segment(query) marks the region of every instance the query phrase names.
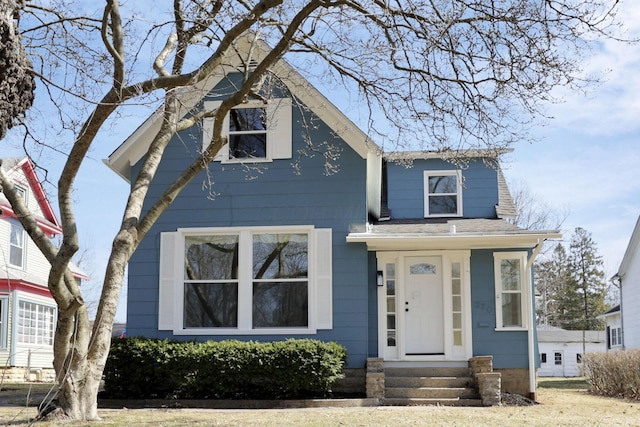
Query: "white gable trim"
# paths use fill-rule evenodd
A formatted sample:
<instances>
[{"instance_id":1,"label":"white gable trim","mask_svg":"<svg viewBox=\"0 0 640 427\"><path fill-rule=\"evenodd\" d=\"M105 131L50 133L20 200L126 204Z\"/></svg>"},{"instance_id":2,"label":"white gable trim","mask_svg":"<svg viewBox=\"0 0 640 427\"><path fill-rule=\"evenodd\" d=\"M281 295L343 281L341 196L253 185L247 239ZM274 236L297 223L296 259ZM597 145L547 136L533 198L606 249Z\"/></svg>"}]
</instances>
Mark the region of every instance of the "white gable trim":
<instances>
[{"instance_id":1,"label":"white gable trim","mask_svg":"<svg viewBox=\"0 0 640 427\"><path fill-rule=\"evenodd\" d=\"M273 66L271 71L285 83L292 94L307 106L357 153L365 160L370 147L377 148L365 133L361 130L291 66L285 60L280 60ZM131 165L136 164L146 153L153 139L160 128L160 121L161 109L153 114L105 160L105 164L126 180L129 181L130 169ZM230 57L225 61L226 65L216 70L208 77L195 85L181 88L178 96L181 106L178 117L182 118L221 81L227 73L238 68L242 62L241 57L230 52ZM245 55L251 52L254 60L261 61L271 50L266 43L260 40L255 40L253 35L248 34L237 41L237 51L241 55Z\"/></svg>"}]
</instances>

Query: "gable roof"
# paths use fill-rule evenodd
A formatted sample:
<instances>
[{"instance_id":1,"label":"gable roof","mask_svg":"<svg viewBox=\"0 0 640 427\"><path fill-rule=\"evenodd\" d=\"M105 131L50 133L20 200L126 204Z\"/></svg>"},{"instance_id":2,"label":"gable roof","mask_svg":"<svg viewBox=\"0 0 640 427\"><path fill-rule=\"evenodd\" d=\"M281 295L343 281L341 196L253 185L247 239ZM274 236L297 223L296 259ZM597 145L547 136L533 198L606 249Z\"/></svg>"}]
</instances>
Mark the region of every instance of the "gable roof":
<instances>
[{"instance_id":1,"label":"gable roof","mask_svg":"<svg viewBox=\"0 0 640 427\"><path fill-rule=\"evenodd\" d=\"M28 157L21 158L3 158L1 167L9 177L15 177L17 175L24 175L27 182L18 182L22 185L27 185L32 192L38 204L40 211L31 210L37 213L36 220L43 230L50 235L60 234L62 232L61 227L43 188L40 181L37 176L34 165ZM15 213L4 194L0 194L0 205L3 216L16 217Z\"/></svg>"},{"instance_id":2,"label":"gable roof","mask_svg":"<svg viewBox=\"0 0 640 427\"><path fill-rule=\"evenodd\" d=\"M560 328L554 329L548 329L538 326L537 329L538 342L570 343L580 343L584 342L595 343L604 343L606 340L606 330L588 330L584 331L580 330L565 330Z\"/></svg>"},{"instance_id":3,"label":"gable roof","mask_svg":"<svg viewBox=\"0 0 640 427\"><path fill-rule=\"evenodd\" d=\"M379 150L366 134L291 66L285 60L281 59L271 67L271 71L281 79L294 96L302 102L339 136L357 153L365 160L372 149ZM213 72L206 78L194 85L177 89L180 108L178 117L183 117L201 101L227 74L238 71L242 64L248 63L247 59L259 62L270 52L269 46L263 41L250 34L246 34L236 41L235 51L229 53L224 64ZM129 181L131 166L137 163L146 153L161 124L162 110L158 109L129 136L104 162L125 180Z\"/></svg>"}]
</instances>

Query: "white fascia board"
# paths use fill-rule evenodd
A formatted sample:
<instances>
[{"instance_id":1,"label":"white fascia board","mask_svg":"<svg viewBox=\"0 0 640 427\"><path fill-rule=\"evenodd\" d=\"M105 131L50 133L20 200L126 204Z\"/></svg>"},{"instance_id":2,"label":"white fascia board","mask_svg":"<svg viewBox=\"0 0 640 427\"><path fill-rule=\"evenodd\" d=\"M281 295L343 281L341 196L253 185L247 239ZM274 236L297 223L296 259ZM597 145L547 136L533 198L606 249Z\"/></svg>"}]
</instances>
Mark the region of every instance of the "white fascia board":
<instances>
[{"instance_id":1,"label":"white fascia board","mask_svg":"<svg viewBox=\"0 0 640 427\"><path fill-rule=\"evenodd\" d=\"M104 162L107 166L113 170L127 182L130 180L130 170L131 166L137 163L147 152L151 143L159 131L161 126L162 110L159 108L138 127ZM211 75L194 85L181 88L178 96L181 101L179 105L178 120L182 119L189 111L221 81L225 74L223 73L212 73Z\"/></svg>"},{"instance_id":2,"label":"white fascia board","mask_svg":"<svg viewBox=\"0 0 640 427\"><path fill-rule=\"evenodd\" d=\"M500 235L492 234L469 234L431 235L417 234L395 235L387 235L367 233L350 233L345 240L350 243L366 243L369 250L411 250L432 248L437 249L490 249L513 248L530 249L535 247L541 240L561 238L561 234L553 233L519 234L515 235L505 234Z\"/></svg>"}]
</instances>

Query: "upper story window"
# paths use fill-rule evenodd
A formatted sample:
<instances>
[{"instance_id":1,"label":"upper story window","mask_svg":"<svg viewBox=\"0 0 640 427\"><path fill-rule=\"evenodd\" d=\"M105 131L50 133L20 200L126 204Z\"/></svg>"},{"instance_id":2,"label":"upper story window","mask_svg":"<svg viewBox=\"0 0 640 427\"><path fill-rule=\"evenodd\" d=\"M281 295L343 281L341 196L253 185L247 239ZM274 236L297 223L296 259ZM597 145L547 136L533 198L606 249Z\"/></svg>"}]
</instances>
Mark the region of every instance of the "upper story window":
<instances>
[{"instance_id":1,"label":"upper story window","mask_svg":"<svg viewBox=\"0 0 640 427\"><path fill-rule=\"evenodd\" d=\"M277 159L288 159L292 157L292 132L291 99L287 98L270 99L266 104L262 101L253 100L233 108L225 118L223 124L223 135L228 137L228 142L216 155L215 160L223 162L258 162L271 161ZM210 144L213 129L213 119L205 119L203 123L203 150ZM222 101L207 101L204 105L207 110L213 110L220 105Z\"/></svg>"},{"instance_id":2,"label":"upper story window","mask_svg":"<svg viewBox=\"0 0 640 427\"><path fill-rule=\"evenodd\" d=\"M424 171L424 187L425 191L424 200L424 213L425 217L439 217L462 216L462 179L461 172L456 170L450 171Z\"/></svg>"},{"instance_id":3,"label":"upper story window","mask_svg":"<svg viewBox=\"0 0 640 427\"><path fill-rule=\"evenodd\" d=\"M13 218L9 220L11 228L10 230L9 249L9 264L14 267L20 268L24 268L25 244L24 230L20 222Z\"/></svg>"},{"instance_id":4,"label":"upper story window","mask_svg":"<svg viewBox=\"0 0 640 427\"><path fill-rule=\"evenodd\" d=\"M525 329L528 325L528 314L527 304L529 296L528 287L529 282L526 278L525 270L526 264L526 252L496 252L494 255L494 266L496 297L496 325L497 329Z\"/></svg>"},{"instance_id":5,"label":"upper story window","mask_svg":"<svg viewBox=\"0 0 640 427\"><path fill-rule=\"evenodd\" d=\"M229 159L243 159L248 158L265 159L267 155L267 115L266 108L262 107L258 108L235 108L230 111L229 116Z\"/></svg>"},{"instance_id":6,"label":"upper story window","mask_svg":"<svg viewBox=\"0 0 640 427\"><path fill-rule=\"evenodd\" d=\"M19 196L22 198L26 206L28 201L26 188L23 187L17 184L14 184L14 188L18 195Z\"/></svg>"}]
</instances>

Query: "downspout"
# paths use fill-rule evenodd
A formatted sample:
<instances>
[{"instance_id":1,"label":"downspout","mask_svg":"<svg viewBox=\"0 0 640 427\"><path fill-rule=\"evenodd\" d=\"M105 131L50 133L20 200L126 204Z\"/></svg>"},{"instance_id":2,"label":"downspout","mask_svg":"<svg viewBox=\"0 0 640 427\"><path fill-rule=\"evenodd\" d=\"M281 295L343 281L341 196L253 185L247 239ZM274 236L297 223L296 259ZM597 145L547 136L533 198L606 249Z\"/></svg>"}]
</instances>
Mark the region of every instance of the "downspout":
<instances>
[{"instance_id":1,"label":"downspout","mask_svg":"<svg viewBox=\"0 0 640 427\"><path fill-rule=\"evenodd\" d=\"M532 301L535 297L535 290L533 286L533 281L532 266L535 259L543 248L544 239L538 239L538 242L527 262L525 271L527 275L531 280L530 287L534 294L528 299L529 318L532 323L528 329L528 354L529 376L529 399L536 400L536 386L535 363L535 349L534 330L536 324Z\"/></svg>"}]
</instances>

